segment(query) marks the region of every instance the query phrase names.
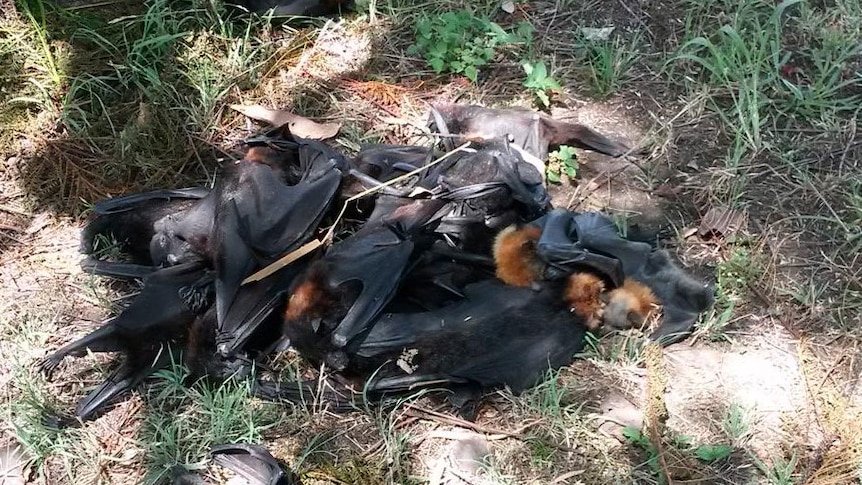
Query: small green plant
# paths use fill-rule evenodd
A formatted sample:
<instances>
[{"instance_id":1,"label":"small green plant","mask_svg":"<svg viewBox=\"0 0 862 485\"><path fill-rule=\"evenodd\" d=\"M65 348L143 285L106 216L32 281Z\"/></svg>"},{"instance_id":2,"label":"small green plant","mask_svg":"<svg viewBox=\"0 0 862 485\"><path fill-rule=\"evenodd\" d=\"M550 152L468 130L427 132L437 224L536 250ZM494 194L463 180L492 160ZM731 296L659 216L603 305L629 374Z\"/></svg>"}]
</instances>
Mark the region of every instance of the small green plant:
<instances>
[{"instance_id":1,"label":"small green plant","mask_svg":"<svg viewBox=\"0 0 862 485\"><path fill-rule=\"evenodd\" d=\"M479 68L487 64L495 55L497 47L517 43L526 43L532 38L532 26L524 22L518 24L514 32L509 33L497 24L485 18L478 17L468 10L460 10L421 18L416 25L416 42L407 52L411 54L421 54L436 73L449 72L463 75L475 83L478 76Z\"/></svg>"},{"instance_id":2,"label":"small green plant","mask_svg":"<svg viewBox=\"0 0 862 485\"><path fill-rule=\"evenodd\" d=\"M558 149L549 154L549 162L546 174L549 181L553 183L561 183L561 175L564 174L570 179L574 179L577 175L579 166L576 153L573 147L566 145L561 145Z\"/></svg>"},{"instance_id":3,"label":"small green plant","mask_svg":"<svg viewBox=\"0 0 862 485\"><path fill-rule=\"evenodd\" d=\"M749 286L753 284L762 276L763 270L761 263L755 249L743 244L737 244L732 248L730 256L723 262L718 265L718 283L722 290L734 295L739 296L743 294Z\"/></svg>"},{"instance_id":4,"label":"small green plant","mask_svg":"<svg viewBox=\"0 0 862 485\"><path fill-rule=\"evenodd\" d=\"M647 436L644 435L639 429L628 426L621 431L623 435L629 443L640 448L647 453L648 458L646 464L656 476L661 476L661 471L658 452L656 448Z\"/></svg>"},{"instance_id":5,"label":"small green plant","mask_svg":"<svg viewBox=\"0 0 862 485\"><path fill-rule=\"evenodd\" d=\"M737 403L732 403L728 408L722 420L721 425L723 430L727 436L734 444L738 445L745 442L751 436L750 425L750 417L748 411Z\"/></svg>"},{"instance_id":6,"label":"small green plant","mask_svg":"<svg viewBox=\"0 0 862 485\"><path fill-rule=\"evenodd\" d=\"M721 444L719 445L702 445L695 448L694 453L697 457L703 461L710 463L726 458L734 451L732 446Z\"/></svg>"},{"instance_id":7,"label":"small green plant","mask_svg":"<svg viewBox=\"0 0 862 485\"><path fill-rule=\"evenodd\" d=\"M712 309L702 317L699 327L699 333L705 336L711 341L729 340L726 334L727 327L733 322L735 310L741 305L749 289L762 277L764 270L762 257L755 247L751 247L750 242L740 241L731 246L730 254L726 260L718 264L716 270L716 302Z\"/></svg>"},{"instance_id":8,"label":"small green plant","mask_svg":"<svg viewBox=\"0 0 862 485\"><path fill-rule=\"evenodd\" d=\"M682 452L691 453L699 459L709 464L726 458L732 454L734 450L732 446L721 444L716 445L708 444L694 446L690 437L683 435L676 435L671 440L672 446ZM641 449L648 454L646 464L654 475L660 478L659 483L664 483L659 457L659 453L654 443L638 429L633 427L625 427L622 431L623 436L631 444Z\"/></svg>"},{"instance_id":9,"label":"small green plant","mask_svg":"<svg viewBox=\"0 0 862 485\"><path fill-rule=\"evenodd\" d=\"M754 457L754 463L766 477L769 483L776 485L790 485L795 483L794 476L796 475L795 471L798 464L798 458L794 452L789 459L778 458L774 460L771 466L766 465L763 461L758 458Z\"/></svg>"},{"instance_id":10,"label":"small green plant","mask_svg":"<svg viewBox=\"0 0 862 485\"><path fill-rule=\"evenodd\" d=\"M530 89L539 101L542 106L546 107L550 106L550 95L561 91L561 85L549 74L544 62L540 61L536 63L527 62L521 63L526 74L526 78L523 84L526 88Z\"/></svg>"}]
</instances>

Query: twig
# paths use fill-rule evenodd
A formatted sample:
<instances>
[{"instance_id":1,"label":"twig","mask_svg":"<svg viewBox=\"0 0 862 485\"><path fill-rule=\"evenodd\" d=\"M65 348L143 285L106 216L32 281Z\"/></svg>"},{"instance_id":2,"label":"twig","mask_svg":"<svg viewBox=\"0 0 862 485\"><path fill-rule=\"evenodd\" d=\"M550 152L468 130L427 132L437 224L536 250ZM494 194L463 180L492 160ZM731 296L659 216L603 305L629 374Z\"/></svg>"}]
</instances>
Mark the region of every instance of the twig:
<instances>
[{"instance_id":1,"label":"twig","mask_svg":"<svg viewBox=\"0 0 862 485\"><path fill-rule=\"evenodd\" d=\"M523 441L531 438L524 435L523 431L541 422L537 420L526 424L514 431L510 431L488 427L445 414L408 403L404 412L407 415L421 418L430 419L438 422L466 428L486 434L497 435L502 435ZM546 442L547 445L567 452L575 452L576 450L567 446L549 442Z\"/></svg>"}]
</instances>

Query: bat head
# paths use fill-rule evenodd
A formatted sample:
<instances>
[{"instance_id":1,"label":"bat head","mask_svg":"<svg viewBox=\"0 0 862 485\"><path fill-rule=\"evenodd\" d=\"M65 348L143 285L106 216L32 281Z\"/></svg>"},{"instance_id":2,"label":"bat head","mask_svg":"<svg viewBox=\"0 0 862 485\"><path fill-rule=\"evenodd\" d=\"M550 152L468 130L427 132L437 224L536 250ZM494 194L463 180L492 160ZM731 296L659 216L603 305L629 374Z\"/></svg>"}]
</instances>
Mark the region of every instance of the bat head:
<instances>
[{"instance_id":1,"label":"bat head","mask_svg":"<svg viewBox=\"0 0 862 485\"><path fill-rule=\"evenodd\" d=\"M605 283L600 277L588 272L575 272L569 277L564 294L564 300L570 311L583 318L589 330L597 330L601 325L601 321L605 306L602 296L605 289Z\"/></svg>"}]
</instances>

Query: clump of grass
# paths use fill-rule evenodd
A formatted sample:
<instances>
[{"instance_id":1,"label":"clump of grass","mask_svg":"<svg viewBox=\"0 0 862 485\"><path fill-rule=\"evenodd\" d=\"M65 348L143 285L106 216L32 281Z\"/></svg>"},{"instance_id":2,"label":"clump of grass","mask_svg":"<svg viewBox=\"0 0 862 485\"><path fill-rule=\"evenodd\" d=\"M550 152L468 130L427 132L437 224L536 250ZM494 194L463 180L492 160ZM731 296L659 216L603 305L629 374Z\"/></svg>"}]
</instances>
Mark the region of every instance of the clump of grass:
<instances>
[{"instance_id":1,"label":"clump of grass","mask_svg":"<svg viewBox=\"0 0 862 485\"><path fill-rule=\"evenodd\" d=\"M32 0L21 4L21 15L0 16L0 153L7 157L17 150L17 141L21 134L37 130L43 126L40 120L57 113L64 82L64 71L61 63L63 48L50 38L46 21L46 8L40 1Z\"/></svg>"},{"instance_id":2,"label":"clump of grass","mask_svg":"<svg viewBox=\"0 0 862 485\"><path fill-rule=\"evenodd\" d=\"M55 140L49 133L45 148L25 170L24 179L38 196L60 202L60 208L80 210L80 202L98 199L110 193L160 186L198 183L210 170L222 128L221 112L229 97L243 89L254 89L268 70L279 44L267 41L268 20L250 16L244 23L232 21L223 6L209 5L204 8L188 8L188 3L154 0L130 15L111 8L104 11L91 9L65 10L54 7L37 11L46 18L52 38L63 39L68 48L50 65L75 67L50 70L52 76L43 76L46 85L55 85L54 78L59 75L63 89L50 92L60 110L55 117L65 133ZM41 51L31 46L23 46L18 58L42 58Z\"/></svg>"},{"instance_id":3,"label":"clump of grass","mask_svg":"<svg viewBox=\"0 0 862 485\"><path fill-rule=\"evenodd\" d=\"M750 411L736 403L731 403L724 415L720 424L723 431L728 438L734 445L739 446L743 445L751 436L751 420Z\"/></svg>"},{"instance_id":4,"label":"clump of grass","mask_svg":"<svg viewBox=\"0 0 862 485\"><path fill-rule=\"evenodd\" d=\"M773 485L792 485L797 483L796 479L798 475L796 471L798 463L798 457L795 453L787 458L780 457L775 459L771 465L768 465L759 459L755 458L754 463L763 474L767 481Z\"/></svg>"},{"instance_id":5,"label":"clump of grass","mask_svg":"<svg viewBox=\"0 0 862 485\"><path fill-rule=\"evenodd\" d=\"M739 309L744 303L750 293L751 288L755 286L762 277L765 271L763 257L757 246L750 245L745 241L740 241L729 245L727 258L718 264L716 270L716 298L715 303L708 313L703 314L698 325L698 333L706 336L709 341L719 341L728 339L726 332Z\"/></svg>"},{"instance_id":6,"label":"clump of grass","mask_svg":"<svg viewBox=\"0 0 862 485\"><path fill-rule=\"evenodd\" d=\"M725 0L721 2L693 2L686 24L687 39L668 63L688 70L701 82L717 89L708 103L732 134L735 148L756 153L764 148L773 127L794 121L815 122L854 110L858 107L860 79L858 75L846 73L845 68L859 52L853 27L830 29L799 28L791 22L800 18L818 18L825 22L824 13L815 13L799 0L786 0L778 4L762 1ZM720 26L711 31L707 22L717 21ZM787 44L799 47L791 50Z\"/></svg>"},{"instance_id":7,"label":"clump of grass","mask_svg":"<svg viewBox=\"0 0 862 485\"><path fill-rule=\"evenodd\" d=\"M642 37L641 33L637 30L627 42L620 36L616 36L606 39L589 40L582 35L576 46L583 52L581 61L584 66L583 71L593 94L600 98L608 97L621 89L629 78L630 71L640 56L639 49Z\"/></svg>"},{"instance_id":8,"label":"clump of grass","mask_svg":"<svg viewBox=\"0 0 862 485\"><path fill-rule=\"evenodd\" d=\"M217 386L201 381L189 387L186 383L187 372L182 366L176 365L170 369L161 371L156 374L157 381L147 393L147 411L140 430L140 443L147 451L148 483L160 483L170 472L171 468L178 465L190 469L200 468L205 462L211 445L233 443L260 443L265 430L275 425L281 415L275 404L258 402L251 398L251 381L228 380Z\"/></svg>"},{"instance_id":9,"label":"clump of grass","mask_svg":"<svg viewBox=\"0 0 862 485\"><path fill-rule=\"evenodd\" d=\"M520 423L535 419L539 423L525 431L524 446L529 452L528 461L531 467L564 473L571 464L571 456L567 450L582 445L599 448L601 444L596 439L593 424L582 409L584 402L577 394L577 381L565 375L565 369L551 370L549 369L540 383L518 396L503 394L514 406L511 412L522 416Z\"/></svg>"},{"instance_id":10,"label":"clump of grass","mask_svg":"<svg viewBox=\"0 0 862 485\"><path fill-rule=\"evenodd\" d=\"M416 483L415 477L410 476L410 446L411 434L409 430L401 429L397 425L402 406L420 397L425 393L421 391L412 396L397 400L389 406L382 406L371 411L373 421L382 437L383 444L381 454L388 483Z\"/></svg>"},{"instance_id":11,"label":"clump of grass","mask_svg":"<svg viewBox=\"0 0 862 485\"><path fill-rule=\"evenodd\" d=\"M640 331L630 330L614 334L610 334L600 339L587 333L585 348L579 357L593 358L607 363L625 365L641 365L644 360L644 348L650 342Z\"/></svg>"},{"instance_id":12,"label":"clump of grass","mask_svg":"<svg viewBox=\"0 0 862 485\"><path fill-rule=\"evenodd\" d=\"M17 365L14 371L16 378L14 382L18 395L5 411L8 416L8 422L13 426L17 439L23 444L34 459L34 469L40 474L46 459L54 453L63 451L75 441L75 431L70 432L61 431L50 422L49 416L58 416L56 407L45 391L46 383L42 378L29 372L21 365Z\"/></svg>"}]
</instances>

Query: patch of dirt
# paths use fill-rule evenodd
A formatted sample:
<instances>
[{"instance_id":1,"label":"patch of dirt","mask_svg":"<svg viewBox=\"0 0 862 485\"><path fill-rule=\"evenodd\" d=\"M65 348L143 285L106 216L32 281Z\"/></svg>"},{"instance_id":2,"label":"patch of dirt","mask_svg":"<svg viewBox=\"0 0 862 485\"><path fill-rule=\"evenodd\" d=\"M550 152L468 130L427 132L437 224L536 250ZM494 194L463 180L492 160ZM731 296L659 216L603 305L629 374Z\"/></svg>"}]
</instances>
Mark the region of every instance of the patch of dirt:
<instances>
[{"instance_id":1,"label":"patch of dirt","mask_svg":"<svg viewBox=\"0 0 862 485\"><path fill-rule=\"evenodd\" d=\"M650 194L652 179L659 175L650 173L650 162L644 158L641 149L648 141L649 127L643 119L633 118L633 111L622 105L609 103L580 103L579 107L567 110L555 110L552 114L556 118L564 121L583 124L615 140L622 142L631 148L631 153L618 158L614 158L593 152L578 150L579 171L577 185L573 190L565 186L552 186L553 201L556 206L580 210L608 210L623 214L634 221L658 221L663 220L660 198Z\"/></svg>"},{"instance_id":2,"label":"patch of dirt","mask_svg":"<svg viewBox=\"0 0 862 485\"><path fill-rule=\"evenodd\" d=\"M721 422L732 405L739 406L750 421L750 439L746 447L764 461L781 454L782 444L788 441L786 422L794 421L800 424L811 417L807 414L808 401L802 371L796 355L795 341L782 329L777 328L763 335L748 334L736 339L737 344L723 348L699 345L691 347L684 344L670 347L665 352L668 373L671 377L666 401L670 417L668 425L687 434L700 437L703 443L722 441Z\"/></svg>"}]
</instances>

